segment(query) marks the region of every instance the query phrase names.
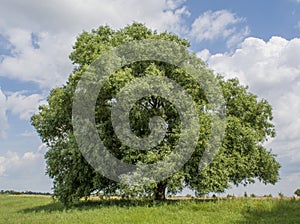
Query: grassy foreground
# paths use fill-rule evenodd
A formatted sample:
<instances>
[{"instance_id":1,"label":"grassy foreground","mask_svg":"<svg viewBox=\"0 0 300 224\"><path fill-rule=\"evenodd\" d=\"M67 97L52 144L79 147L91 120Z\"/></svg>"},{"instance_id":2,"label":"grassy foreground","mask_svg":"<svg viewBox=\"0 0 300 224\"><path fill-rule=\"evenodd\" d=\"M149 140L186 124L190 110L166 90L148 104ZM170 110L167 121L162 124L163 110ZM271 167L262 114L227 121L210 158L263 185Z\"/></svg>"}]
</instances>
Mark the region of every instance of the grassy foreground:
<instances>
[{"instance_id":1,"label":"grassy foreground","mask_svg":"<svg viewBox=\"0 0 300 224\"><path fill-rule=\"evenodd\" d=\"M267 199L263 200L245 199L234 199L210 201L193 200L189 201L176 200L161 202L155 202L131 201L109 200L93 201L83 202L66 210L60 203L53 201L50 197L36 196L24 196L0 195L0 223L32 223L103 223L107 224L112 223L130 224L151 223L189 224L208 223L282 223L300 223L300 201L296 200L282 199Z\"/></svg>"}]
</instances>

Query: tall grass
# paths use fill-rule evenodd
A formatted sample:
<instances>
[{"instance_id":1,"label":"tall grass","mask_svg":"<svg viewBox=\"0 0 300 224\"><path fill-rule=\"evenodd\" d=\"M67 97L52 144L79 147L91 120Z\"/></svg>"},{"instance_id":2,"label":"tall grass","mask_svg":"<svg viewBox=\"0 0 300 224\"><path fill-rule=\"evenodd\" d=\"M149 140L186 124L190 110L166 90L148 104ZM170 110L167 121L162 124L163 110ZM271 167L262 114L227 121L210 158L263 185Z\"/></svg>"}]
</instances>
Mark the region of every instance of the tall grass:
<instances>
[{"instance_id":1,"label":"tall grass","mask_svg":"<svg viewBox=\"0 0 300 224\"><path fill-rule=\"evenodd\" d=\"M283 199L267 199L263 200L249 199L238 199L216 200L205 201L203 200L191 200L187 201L181 200L176 200L160 202L146 201L127 201L114 199L82 202L67 209L61 204L48 197L36 196L20 196L2 195L0 198L0 223L33 223L103 223L107 224L114 223L119 223L123 224L130 223L136 224L145 223L165 223L176 224L182 223L186 224L211 223L292 223L300 223L300 201Z\"/></svg>"}]
</instances>

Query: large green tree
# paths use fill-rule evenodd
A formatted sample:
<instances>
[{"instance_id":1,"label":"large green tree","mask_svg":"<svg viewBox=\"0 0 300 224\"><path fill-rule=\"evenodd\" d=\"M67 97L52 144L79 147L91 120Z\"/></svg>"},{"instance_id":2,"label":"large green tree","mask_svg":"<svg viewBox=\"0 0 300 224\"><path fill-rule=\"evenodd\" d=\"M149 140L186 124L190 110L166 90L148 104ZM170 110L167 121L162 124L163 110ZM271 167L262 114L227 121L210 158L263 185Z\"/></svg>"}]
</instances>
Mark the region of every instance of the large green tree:
<instances>
[{"instance_id":1,"label":"large green tree","mask_svg":"<svg viewBox=\"0 0 300 224\"><path fill-rule=\"evenodd\" d=\"M70 57L75 67L66 84L61 87L52 89L48 98L48 105L40 106L39 113L32 116L32 124L48 147L45 157L47 165L47 173L54 181L54 193L57 198L67 204L84 197L88 197L92 192L101 191L108 195L113 194L128 194L148 196L158 199L164 199L167 192L174 193L180 191L185 187L189 187L199 194L203 194L211 192L222 192L232 184L247 184L252 183L257 179L265 183L275 184L279 177L278 172L280 166L273 154L264 147L264 142L275 136L275 130L272 122L272 109L266 100L261 100L255 95L251 93L235 79L225 80L219 76L215 76L219 83L225 101L226 113L226 126L224 138L220 147L212 162L203 169L198 169L203 153L209 141L211 126L211 119L206 112L209 104L204 92L188 73L179 67L155 60L141 61L124 66L109 77L109 79L102 87L95 106L95 119L98 132L104 144L114 156L124 162L133 164L146 163L152 164L163 159L170 154L178 142L178 137L181 133L180 117L172 103L161 97L151 95L143 98L136 102L130 112L130 127L135 135L142 137L150 134L149 120L154 116L161 116L167 125L167 130L163 142L149 150L137 150L124 145L116 135L112 124L110 111L116 95L122 88L136 78L147 76L165 76L182 86L188 94L192 96L197 105L201 130L195 151L182 168L167 178L157 182L152 182L147 185L131 187L109 179L97 172L86 160L79 149L73 132L72 119L72 106L75 90L81 77L87 70L89 65L102 54L115 47L137 40L143 40L147 39L172 41L188 49L189 45L188 41L168 32L158 33L149 29L142 24L135 23L119 30L114 30L107 26L102 26L90 32L84 32L78 36ZM191 61L196 62L202 72L213 75L204 62L189 53Z\"/></svg>"}]
</instances>

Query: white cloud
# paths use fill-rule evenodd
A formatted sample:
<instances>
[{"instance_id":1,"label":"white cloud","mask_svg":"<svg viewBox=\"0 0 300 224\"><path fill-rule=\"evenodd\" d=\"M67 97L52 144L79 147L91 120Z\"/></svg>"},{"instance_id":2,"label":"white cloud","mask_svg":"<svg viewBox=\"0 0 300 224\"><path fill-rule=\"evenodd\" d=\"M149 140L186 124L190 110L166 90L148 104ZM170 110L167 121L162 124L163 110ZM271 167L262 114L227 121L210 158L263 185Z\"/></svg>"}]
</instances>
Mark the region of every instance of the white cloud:
<instances>
[{"instance_id":1,"label":"white cloud","mask_svg":"<svg viewBox=\"0 0 300 224\"><path fill-rule=\"evenodd\" d=\"M45 174L45 164L44 155L46 148L43 144L38 147L37 151L29 151L22 153L18 153L17 151L13 151L9 150L4 155L0 156L0 175L1 189L11 189L21 191L29 190L34 191L45 191L49 192L51 185L51 181Z\"/></svg>"},{"instance_id":2,"label":"white cloud","mask_svg":"<svg viewBox=\"0 0 300 224\"><path fill-rule=\"evenodd\" d=\"M7 113L10 112L14 115L16 115L22 120L29 120L32 115L37 112L38 112L38 106L42 104L47 104L45 97L39 94L34 94L26 96L21 92L8 93L4 94L0 87L0 139L2 138L6 138L8 128L9 128L7 116L8 116ZM30 134L28 133L23 133L23 136L27 136Z\"/></svg>"},{"instance_id":3,"label":"white cloud","mask_svg":"<svg viewBox=\"0 0 300 224\"><path fill-rule=\"evenodd\" d=\"M259 97L267 99L271 104L273 108L274 122L276 126L277 136L268 146L274 149L274 152L280 157L284 157L295 158L294 154L300 150L300 142L297 140L300 135L300 42L300 38L289 40L279 37L273 37L267 41L251 37L253 38L247 38L235 52L231 54L215 54L208 57L200 53L199 55L208 61L209 66L217 72L222 74L227 78L237 77L244 85L248 85L251 91L258 95ZM298 162L300 162L300 158L297 157ZM208 51L205 55L209 55Z\"/></svg>"},{"instance_id":4,"label":"white cloud","mask_svg":"<svg viewBox=\"0 0 300 224\"><path fill-rule=\"evenodd\" d=\"M234 33L228 38L227 43L227 47L230 48L231 48L240 43L245 39L245 37L249 35L250 33L250 28L247 26Z\"/></svg>"},{"instance_id":5,"label":"white cloud","mask_svg":"<svg viewBox=\"0 0 300 224\"><path fill-rule=\"evenodd\" d=\"M166 2L167 8L171 9L169 10L174 10L181 6L185 1L186 3L186 0L167 0Z\"/></svg>"},{"instance_id":6,"label":"white cloud","mask_svg":"<svg viewBox=\"0 0 300 224\"><path fill-rule=\"evenodd\" d=\"M238 30L236 26L237 25L246 21L244 20L246 19L238 17L234 14L226 10L220 10L218 11L208 11L199 16L192 24L192 28L190 32L190 36L194 38L199 42L206 40L215 40L220 38L227 39L227 43L228 47L230 47L239 42L246 36L250 33L248 26L243 28L244 29Z\"/></svg>"},{"instance_id":7,"label":"white cloud","mask_svg":"<svg viewBox=\"0 0 300 224\"><path fill-rule=\"evenodd\" d=\"M205 49L201 51L196 53L197 57L201 58L202 60L207 61L211 56L211 54L209 50L207 49Z\"/></svg>"},{"instance_id":8,"label":"white cloud","mask_svg":"<svg viewBox=\"0 0 300 224\"><path fill-rule=\"evenodd\" d=\"M16 152L11 151L7 151L7 152L4 156L0 156L0 176L11 176L17 174L19 177L20 173L21 173L25 174L23 173L33 172L36 167L40 165L40 161L43 157L43 154L42 154L38 152L26 152L22 155L21 156Z\"/></svg>"},{"instance_id":9,"label":"white cloud","mask_svg":"<svg viewBox=\"0 0 300 224\"><path fill-rule=\"evenodd\" d=\"M1 2L0 13L2 20L0 23L0 31L10 42L14 46L14 50L10 56L4 56L3 63L0 62L0 76L3 76L24 81L32 81L37 83L42 87L52 87L63 84L66 80L73 68L68 58L70 52L76 36L84 30L89 30L98 26L107 24L115 28L120 28L135 21L144 23L151 28L162 31L167 30L179 33L187 30L184 26L183 18L189 16L189 12L183 4L184 0L156 0L150 1L128 0L114 0L116 1L102 0L75 1L67 0L55 0L47 2L32 0L16 1L18 0L5 0ZM39 37L39 49L34 48L32 44L32 31Z\"/></svg>"},{"instance_id":10,"label":"white cloud","mask_svg":"<svg viewBox=\"0 0 300 224\"><path fill-rule=\"evenodd\" d=\"M6 97L3 93L0 87L0 139L6 137L6 131L8 127L6 112Z\"/></svg>"},{"instance_id":11,"label":"white cloud","mask_svg":"<svg viewBox=\"0 0 300 224\"><path fill-rule=\"evenodd\" d=\"M47 104L46 100L45 99L42 95L38 94L34 94L27 96L23 95L19 92L14 92L16 93L13 93L7 97L7 107L14 115L18 115L21 120L29 120L32 115L37 112L38 112L38 106L42 104Z\"/></svg>"},{"instance_id":12,"label":"white cloud","mask_svg":"<svg viewBox=\"0 0 300 224\"><path fill-rule=\"evenodd\" d=\"M175 10L179 8L184 1L180 0L170 1L172 0L156 0L150 1L128 0L117 0L113 1L107 0L97 0L77 1L75 2L71 0L55 0L47 2L43 2L34 0L26 0L22 1L12 0L3 0L0 12L3 18L7 18L5 22L7 25L15 27L20 26L20 21L22 21L23 27L38 30L42 30L46 27L49 32L68 32L75 33L80 32L84 29L91 29L105 23L116 27L120 27L133 21L141 21L152 24L157 28L167 28L167 26L172 25L178 21L178 15L176 15Z\"/></svg>"},{"instance_id":13,"label":"white cloud","mask_svg":"<svg viewBox=\"0 0 300 224\"><path fill-rule=\"evenodd\" d=\"M278 138L278 140L285 141L289 141L291 142L285 146L291 144L293 140L294 141L298 139L300 134L300 96L299 92L291 90L291 91L285 90L288 92L279 97L275 107L276 122L279 129L280 127ZM300 150L300 143L298 146L298 150ZM299 84L298 82L298 86L300 86ZM300 162L300 158L299 156L299 160Z\"/></svg>"},{"instance_id":14,"label":"white cloud","mask_svg":"<svg viewBox=\"0 0 300 224\"><path fill-rule=\"evenodd\" d=\"M27 137L31 137L36 135L36 132L26 130L26 131L20 134L20 136Z\"/></svg>"},{"instance_id":15,"label":"white cloud","mask_svg":"<svg viewBox=\"0 0 300 224\"><path fill-rule=\"evenodd\" d=\"M14 28L6 31L6 36L14 47L11 55L4 56L3 60L0 64L0 75L3 76L22 81L29 81L38 83L42 87L52 87L64 83L72 70L72 65L68 59L68 55L71 51L71 43L73 42L72 38L65 35L59 34L55 35L47 33L39 33L39 47L37 50L32 44L32 32L30 31L18 28Z\"/></svg>"},{"instance_id":16,"label":"white cloud","mask_svg":"<svg viewBox=\"0 0 300 224\"><path fill-rule=\"evenodd\" d=\"M291 85L298 79L300 66L297 62L299 59L300 53L296 50L300 48L300 39L294 39L290 41L280 37L273 37L267 42L257 38L248 38L242 43L240 48L236 50L233 54L219 54L213 55L208 59L208 63L218 72L224 73L228 77L238 77L245 84L249 85L253 90L253 88L259 93L264 95L268 93L271 95L278 94L278 88L283 88L285 89L288 84Z\"/></svg>"}]
</instances>

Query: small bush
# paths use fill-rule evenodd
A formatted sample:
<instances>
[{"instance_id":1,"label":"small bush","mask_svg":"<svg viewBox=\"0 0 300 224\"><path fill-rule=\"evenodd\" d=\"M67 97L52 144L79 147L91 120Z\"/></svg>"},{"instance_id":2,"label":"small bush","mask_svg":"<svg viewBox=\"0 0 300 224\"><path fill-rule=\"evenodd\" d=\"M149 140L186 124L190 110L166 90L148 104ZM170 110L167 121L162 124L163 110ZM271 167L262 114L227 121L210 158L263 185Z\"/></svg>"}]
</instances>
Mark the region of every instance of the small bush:
<instances>
[{"instance_id":1,"label":"small bush","mask_svg":"<svg viewBox=\"0 0 300 224\"><path fill-rule=\"evenodd\" d=\"M236 197L233 195L228 194L226 197L229 199L234 199Z\"/></svg>"},{"instance_id":2,"label":"small bush","mask_svg":"<svg viewBox=\"0 0 300 224\"><path fill-rule=\"evenodd\" d=\"M265 195L262 197L271 198L272 198L272 194L267 194L269 195Z\"/></svg>"},{"instance_id":3,"label":"small bush","mask_svg":"<svg viewBox=\"0 0 300 224\"><path fill-rule=\"evenodd\" d=\"M252 194L251 192L250 197L255 198L256 196L253 192Z\"/></svg>"},{"instance_id":4,"label":"small bush","mask_svg":"<svg viewBox=\"0 0 300 224\"><path fill-rule=\"evenodd\" d=\"M298 189L293 193L297 196L300 196L300 189Z\"/></svg>"}]
</instances>

